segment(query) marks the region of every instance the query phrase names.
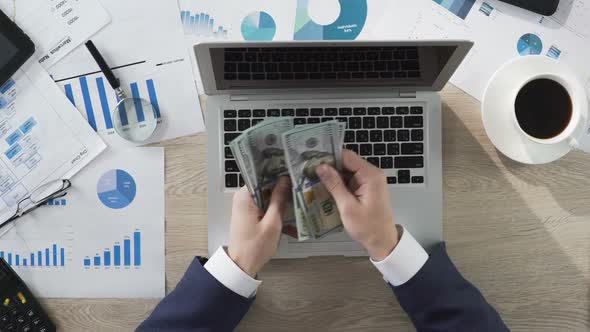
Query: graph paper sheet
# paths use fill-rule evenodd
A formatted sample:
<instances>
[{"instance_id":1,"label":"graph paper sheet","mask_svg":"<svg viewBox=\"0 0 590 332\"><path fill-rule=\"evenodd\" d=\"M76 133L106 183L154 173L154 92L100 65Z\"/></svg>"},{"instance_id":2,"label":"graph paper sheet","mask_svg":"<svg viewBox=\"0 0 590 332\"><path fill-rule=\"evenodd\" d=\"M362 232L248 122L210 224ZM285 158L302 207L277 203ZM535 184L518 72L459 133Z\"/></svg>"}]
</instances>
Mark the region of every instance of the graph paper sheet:
<instances>
[{"instance_id":1,"label":"graph paper sheet","mask_svg":"<svg viewBox=\"0 0 590 332\"><path fill-rule=\"evenodd\" d=\"M36 49L35 56L44 68L49 68L110 22L109 15L98 0L72 1L51 1L45 0L33 1L0 0L0 9L23 29L35 43Z\"/></svg>"},{"instance_id":2,"label":"graph paper sheet","mask_svg":"<svg viewBox=\"0 0 590 332\"><path fill-rule=\"evenodd\" d=\"M186 48L178 11L178 6L175 1L103 0L102 3L111 15L112 22L93 37L93 41L120 80L122 88L128 96L144 98L152 103L159 119L159 125L149 143L190 135L205 130L200 104L192 73L191 61ZM113 149L125 148L135 146L120 138L113 128L112 110L118 103L116 95L85 47L80 47L49 70L56 82L60 85L67 96L89 123Z\"/></svg>"},{"instance_id":3,"label":"graph paper sheet","mask_svg":"<svg viewBox=\"0 0 590 332\"><path fill-rule=\"evenodd\" d=\"M57 199L21 218L10 232L0 239L0 254L25 281L34 293L42 297L95 298L159 298L165 295L165 244L164 229L165 207L164 182L164 148L151 147L105 152L72 179L72 186L65 197Z\"/></svg>"}]
</instances>

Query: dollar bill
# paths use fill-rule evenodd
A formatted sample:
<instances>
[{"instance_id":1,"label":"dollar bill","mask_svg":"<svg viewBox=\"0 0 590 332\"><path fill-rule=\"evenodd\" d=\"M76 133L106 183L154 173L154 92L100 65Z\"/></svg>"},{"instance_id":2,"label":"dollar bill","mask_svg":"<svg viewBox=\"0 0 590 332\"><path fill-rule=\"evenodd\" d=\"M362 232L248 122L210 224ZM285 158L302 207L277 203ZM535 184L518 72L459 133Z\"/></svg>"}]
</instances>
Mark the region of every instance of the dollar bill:
<instances>
[{"instance_id":1,"label":"dollar bill","mask_svg":"<svg viewBox=\"0 0 590 332\"><path fill-rule=\"evenodd\" d=\"M293 118L277 118L263 121L257 125L248 129L229 144L235 158L246 185L258 207L262 210L267 210L272 192L280 176L288 175L288 171L285 165L281 133L293 128ZM297 219L302 213L296 213L294 203L290 202L282 216L283 224L283 233L300 240L306 239L309 237L299 235L298 225L305 222Z\"/></svg>"},{"instance_id":2,"label":"dollar bill","mask_svg":"<svg viewBox=\"0 0 590 332\"><path fill-rule=\"evenodd\" d=\"M245 184L252 196L257 206L260 206L260 197L255 196L255 188L257 187L256 176L253 162L251 157L252 155L247 135L240 135L231 142L229 146L239 168Z\"/></svg>"},{"instance_id":3,"label":"dollar bill","mask_svg":"<svg viewBox=\"0 0 590 332\"><path fill-rule=\"evenodd\" d=\"M283 149L282 138L283 133L293 128L293 118L275 118L264 121L247 131L246 133L250 148L252 162L254 167L256 182L256 186L254 190L256 196L261 198L261 209L265 211L268 207L273 189L277 182L280 176L288 175L288 171L285 161L285 153Z\"/></svg>"},{"instance_id":4,"label":"dollar bill","mask_svg":"<svg viewBox=\"0 0 590 332\"><path fill-rule=\"evenodd\" d=\"M343 126L336 121L330 121L319 124L298 127L286 132L282 136L288 169L295 190L295 194L298 198L312 237L316 238L321 237L341 227L342 223L335 202L330 194L320 181L316 174L316 168L322 164L328 164L340 171L341 167L341 159L343 135Z\"/></svg>"},{"instance_id":5,"label":"dollar bill","mask_svg":"<svg viewBox=\"0 0 590 332\"><path fill-rule=\"evenodd\" d=\"M297 237L298 241L305 241L311 239L312 235L309 228L309 223L306 216L303 205L300 200L296 192L295 187L292 188L293 205L293 209L295 217L295 222L297 233Z\"/></svg>"}]
</instances>

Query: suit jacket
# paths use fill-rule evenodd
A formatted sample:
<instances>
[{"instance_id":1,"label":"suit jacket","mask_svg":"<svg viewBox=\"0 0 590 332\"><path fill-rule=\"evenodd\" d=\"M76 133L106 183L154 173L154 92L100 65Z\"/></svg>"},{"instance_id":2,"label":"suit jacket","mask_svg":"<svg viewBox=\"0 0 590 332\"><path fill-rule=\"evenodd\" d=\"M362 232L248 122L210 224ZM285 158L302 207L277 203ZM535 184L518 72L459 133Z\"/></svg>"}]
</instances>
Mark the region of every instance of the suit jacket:
<instances>
[{"instance_id":1,"label":"suit jacket","mask_svg":"<svg viewBox=\"0 0 590 332\"><path fill-rule=\"evenodd\" d=\"M444 244L440 244L432 252L427 262L415 276L403 285L396 287L392 287L395 295L418 331L509 331L492 305L488 304L478 289L462 277L448 256ZM213 277L203 267L205 259L195 259L174 291L162 300L147 320L138 327L137 331L232 331L244 316L255 299L247 299L231 291Z\"/></svg>"}]
</instances>

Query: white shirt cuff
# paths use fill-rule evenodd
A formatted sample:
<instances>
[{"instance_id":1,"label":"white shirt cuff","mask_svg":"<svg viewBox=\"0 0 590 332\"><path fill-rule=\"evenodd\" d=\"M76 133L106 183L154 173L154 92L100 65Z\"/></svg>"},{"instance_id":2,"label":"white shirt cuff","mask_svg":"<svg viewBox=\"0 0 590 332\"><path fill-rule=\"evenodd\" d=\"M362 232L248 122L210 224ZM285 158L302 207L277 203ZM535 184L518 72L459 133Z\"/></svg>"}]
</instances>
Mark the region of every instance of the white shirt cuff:
<instances>
[{"instance_id":1,"label":"white shirt cuff","mask_svg":"<svg viewBox=\"0 0 590 332\"><path fill-rule=\"evenodd\" d=\"M384 279L393 286L398 286L402 285L416 275L428 259L428 254L411 234L404 228L402 228L402 234L398 243L392 252L384 259L378 262L371 259L372 264L382 273Z\"/></svg>"},{"instance_id":2,"label":"white shirt cuff","mask_svg":"<svg viewBox=\"0 0 590 332\"><path fill-rule=\"evenodd\" d=\"M204 267L211 275L226 287L235 293L247 298L254 296L261 282L251 277L240 268L228 255L223 247L219 247L217 251L213 254L205 264Z\"/></svg>"}]
</instances>

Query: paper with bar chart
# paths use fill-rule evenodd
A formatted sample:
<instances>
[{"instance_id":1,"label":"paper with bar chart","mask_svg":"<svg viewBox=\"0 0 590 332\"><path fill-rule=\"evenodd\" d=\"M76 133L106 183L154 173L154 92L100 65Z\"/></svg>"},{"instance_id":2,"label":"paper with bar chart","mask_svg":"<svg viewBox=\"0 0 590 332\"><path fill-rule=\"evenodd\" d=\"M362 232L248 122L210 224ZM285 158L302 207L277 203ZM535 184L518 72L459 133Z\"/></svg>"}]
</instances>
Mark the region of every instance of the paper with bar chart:
<instances>
[{"instance_id":1,"label":"paper with bar chart","mask_svg":"<svg viewBox=\"0 0 590 332\"><path fill-rule=\"evenodd\" d=\"M98 0L72 1L68 0L56 1L49 0L31 1L0 0L0 9L20 26L35 43L36 49L35 56L39 59L39 63L45 68L49 68L109 23L110 19L109 15Z\"/></svg>"},{"instance_id":2,"label":"paper with bar chart","mask_svg":"<svg viewBox=\"0 0 590 332\"><path fill-rule=\"evenodd\" d=\"M193 134L205 129L197 91L195 87L190 60L185 44L182 24L178 19L178 8L176 2L130 0L126 1L105 0L101 2L111 14L112 23L91 38L121 81L122 88L128 96L140 97L152 103L160 124L149 142L155 142ZM49 70L55 80L62 88L66 95L87 120L91 127L103 137L112 148L126 148L134 145L118 137L113 127L112 112L118 102L116 95L84 46L80 47ZM143 112L138 112L137 118L129 119L122 119L123 124L127 120L131 123L143 121ZM137 15L139 7L142 15Z\"/></svg>"},{"instance_id":3,"label":"paper with bar chart","mask_svg":"<svg viewBox=\"0 0 590 332\"><path fill-rule=\"evenodd\" d=\"M147 298L162 297L165 293L165 264L164 229L165 207L164 184L164 149L150 147L106 152L71 180L73 184L66 196L49 202L44 206L21 218L10 232L0 239L0 254L17 272L40 297L60 297L121 298L134 297Z\"/></svg>"},{"instance_id":4,"label":"paper with bar chart","mask_svg":"<svg viewBox=\"0 0 590 332\"><path fill-rule=\"evenodd\" d=\"M590 78L590 68L587 64L587 60L590 56L590 4L584 0L561 0L556 13L549 18L508 4L497 0L419 0L415 1L391 0L381 6L382 15L371 24L366 26L359 38L376 39L466 39L475 41L475 45L465 60L451 79L452 83L478 99L482 98L488 82L496 70L505 63L516 57L527 56L544 56L566 63L577 72L582 83Z\"/></svg>"}]
</instances>

